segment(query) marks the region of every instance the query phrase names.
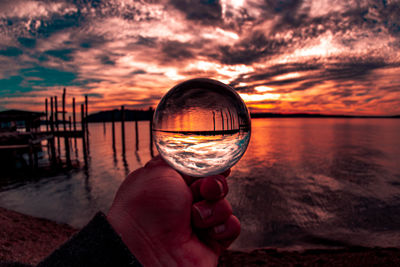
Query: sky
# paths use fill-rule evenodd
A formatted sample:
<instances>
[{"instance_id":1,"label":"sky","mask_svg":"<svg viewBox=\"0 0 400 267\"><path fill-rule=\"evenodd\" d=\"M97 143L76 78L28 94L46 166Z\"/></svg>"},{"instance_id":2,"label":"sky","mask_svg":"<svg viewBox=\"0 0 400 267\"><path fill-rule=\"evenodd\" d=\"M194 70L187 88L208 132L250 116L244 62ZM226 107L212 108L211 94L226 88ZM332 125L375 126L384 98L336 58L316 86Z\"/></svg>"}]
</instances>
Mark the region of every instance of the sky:
<instances>
[{"instance_id":1,"label":"sky","mask_svg":"<svg viewBox=\"0 0 400 267\"><path fill-rule=\"evenodd\" d=\"M140 109L155 108L162 96L175 85L187 79L199 77L213 78L230 85L240 94L252 112L309 113L367 115L394 115L400 113L400 0L365 1L361 0L219 0L156 0L142 1L120 0L74 0L68 1L0 0L0 110L17 109L44 111L44 101L46 97L62 94L62 88L67 88L68 106L74 96L79 104L86 93L89 97L89 112L114 109L122 105L129 109Z\"/></svg>"}]
</instances>

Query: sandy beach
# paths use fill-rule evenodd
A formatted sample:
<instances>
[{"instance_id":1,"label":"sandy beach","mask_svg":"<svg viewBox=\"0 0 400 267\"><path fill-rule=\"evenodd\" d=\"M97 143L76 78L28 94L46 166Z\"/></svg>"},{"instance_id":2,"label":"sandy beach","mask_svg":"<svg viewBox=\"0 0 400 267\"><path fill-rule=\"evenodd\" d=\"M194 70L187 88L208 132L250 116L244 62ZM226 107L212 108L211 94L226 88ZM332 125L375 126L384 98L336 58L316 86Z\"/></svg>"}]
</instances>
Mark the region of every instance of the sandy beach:
<instances>
[{"instance_id":1,"label":"sandy beach","mask_svg":"<svg viewBox=\"0 0 400 267\"><path fill-rule=\"evenodd\" d=\"M44 219L37 218L2 208L0 208L0 261L20 262L22 263L34 265L36 264L53 250L64 242L78 230L64 224L60 224Z\"/></svg>"},{"instance_id":2,"label":"sandy beach","mask_svg":"<svg viewBox=\"0 0 400 267\"><path fill-rule=\"evenodd\" d=\"M300 252L298 251L279 251L276 249L265 249L261 248L250 251L237 251L229 250L224 253L220 259L220 266L400 266L400 250L397 248L375 248L353 247L344 249L332 250L308 250ZM44 219L37 218L2 208L0 208L0 266L11 266L4 263L7 262L18 262L26 264L34 265L73 235L77 230L65 224L61 224Z\"/></svg>"}]
</instances>

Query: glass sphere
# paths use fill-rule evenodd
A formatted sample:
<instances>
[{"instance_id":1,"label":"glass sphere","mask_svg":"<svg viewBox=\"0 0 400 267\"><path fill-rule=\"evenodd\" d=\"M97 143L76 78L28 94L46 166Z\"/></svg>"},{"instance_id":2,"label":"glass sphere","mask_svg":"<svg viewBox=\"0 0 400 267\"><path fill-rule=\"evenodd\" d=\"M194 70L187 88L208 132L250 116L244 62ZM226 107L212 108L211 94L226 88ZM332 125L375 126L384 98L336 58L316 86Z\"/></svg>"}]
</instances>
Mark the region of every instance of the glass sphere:
<instances>
[{"instance_id":1,"label":"glass sphere","mask_svg":"<svg viewBox=\"0 0 400 267\"><path fill-rule=\"evenodd\" d=\"M237 163L244 153L249 143L251 130L251 121L247 107L236 91L230 87L216 80L200 78L186 81L175 86L162 98L154 114L153 123L153 135L155 144L160 154L166 162L181 173L197 177L207 176L222 173Z\"/></svg>"}]
</instances>

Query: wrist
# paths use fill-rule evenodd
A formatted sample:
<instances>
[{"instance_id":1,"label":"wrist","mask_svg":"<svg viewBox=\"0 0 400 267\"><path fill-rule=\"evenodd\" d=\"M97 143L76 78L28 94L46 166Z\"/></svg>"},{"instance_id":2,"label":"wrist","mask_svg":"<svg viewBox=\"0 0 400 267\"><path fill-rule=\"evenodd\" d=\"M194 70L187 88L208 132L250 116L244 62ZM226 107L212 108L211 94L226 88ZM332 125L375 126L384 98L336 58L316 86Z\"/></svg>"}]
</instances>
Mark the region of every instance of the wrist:
<instances>
[{"instance_id":1,"label":"wrist","mask_svg":"<svg viewBox=\"0 0 400 267\"><path fill-rule=\"evenodd\" d=\"M142 227L135 222L129 215L122 212L115 212L112 208L107 215L107 219L114 230L121 238L130 251L139 261L144 266L178 266L175 260L156 238L148 236L150 235L144 231Z\"/></svg>"}]
</instances>

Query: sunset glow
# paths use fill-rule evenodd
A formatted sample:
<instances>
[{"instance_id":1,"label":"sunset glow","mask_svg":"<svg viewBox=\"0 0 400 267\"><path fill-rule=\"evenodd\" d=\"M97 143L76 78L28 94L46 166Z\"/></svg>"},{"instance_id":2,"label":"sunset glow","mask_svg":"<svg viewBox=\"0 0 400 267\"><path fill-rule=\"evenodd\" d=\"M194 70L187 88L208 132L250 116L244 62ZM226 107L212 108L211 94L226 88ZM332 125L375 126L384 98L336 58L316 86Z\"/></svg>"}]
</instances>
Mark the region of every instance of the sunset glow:
<instances>
[{"instance_id":1,"label":"sunset glow","mask_svg":"<svg viewBox=\"0 0 400 267\"><path fill-rule=\"evenodd\" d=\"M140 109L155 108L162 96L177 83L194 77L206 77L219 80L232 86L243 97L252 112L313 113L367 115L395 115L400 113L400 1L337 1L333 4L329 1L306 0L270 1L223 0L217 1L135 1L125 0L95 1L52 1L17 0L0 2L0 110L11 109L44 110L44 98L62 94L62 88L67 87L68 100L73 96L80 102L85 94L89 96L90 112L113 109L123 105L130 109Z\"/></svg>"}]
</instances>

